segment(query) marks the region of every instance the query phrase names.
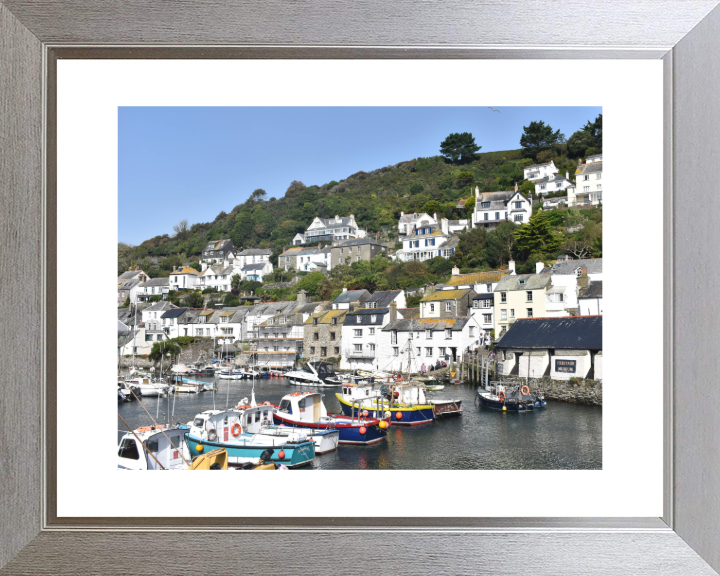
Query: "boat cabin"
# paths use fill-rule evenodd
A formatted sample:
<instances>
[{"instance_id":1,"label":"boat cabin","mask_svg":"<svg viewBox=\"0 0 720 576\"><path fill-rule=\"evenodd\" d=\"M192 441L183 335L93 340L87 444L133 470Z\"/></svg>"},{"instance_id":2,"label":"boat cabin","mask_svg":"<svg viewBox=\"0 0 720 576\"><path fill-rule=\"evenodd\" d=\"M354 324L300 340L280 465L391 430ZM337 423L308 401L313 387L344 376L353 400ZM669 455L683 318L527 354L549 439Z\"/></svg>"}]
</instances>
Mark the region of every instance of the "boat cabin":
<instances>
[{"instance_id":1,"label":"boat cabin","mask_svg":"<svg viewBox=\"0 0 720 576\"><path fill-rule=\"evenodd\" d=\"M429 403L428 401L424 384L416 383L406 383L389 387L389 391L391 392L394 402L400 404L405 404L409 405L420 404L424 405Z\"/></svg>"},{"instance_id":2,"label":"boat cabin","mask_svg":"<svg viewBox=\"0 0 720 576\"><path fill-rule=\"evenodd\" d=\"M277 411L279 414L288 415L292 415L292 420L299 422L318 422L327 417L327 410L321 398L325 395L315 392L309 392L294 392L283 397Z\"/></svg>"},{"instance_id":3,"label":"boat cabin","mask_svg":"<svg viewBox=\"0 0 720 576\"><path fill-rule=\"evenodd\" d=\"M360 385L345 383L342 387L342 394L344 399L349 401L360 400L367 398L376 398L381 397L381 392L379 389L375 389L373 385Z\"/></svg>"},{"instance_id":4,"label":"boat cabin","mask_svg":"<svg viewBox=\"0 0 720 576\"><path fill-rule=\"evenodd\" d=\"M170 427L166 428L162 426L158 427L153 426L135 429L135 435L128 433L124 435L120 442L118 452L118 469L133 470L139 470L182 469L186 466L181 455L189 462L190 458L184 436L187 431L187 428ZM150 454L150 453L162 464L162 469Z\"/></svg>"},{"instance_id":5,"label":"boat cabin","mask_svg":"<svg viewBox=\"0 0 720 576\"><path fill-rule=\"evenodd\" d=\"M211 442L232 443L234 439L238 442L259 432L263 426L272 424L272 414L275 409L272 405L266 404L253 407L247 407L222 411L218 410L208 410L196 415L189 432L194 437Z\"/></svg>"}]
</instances>

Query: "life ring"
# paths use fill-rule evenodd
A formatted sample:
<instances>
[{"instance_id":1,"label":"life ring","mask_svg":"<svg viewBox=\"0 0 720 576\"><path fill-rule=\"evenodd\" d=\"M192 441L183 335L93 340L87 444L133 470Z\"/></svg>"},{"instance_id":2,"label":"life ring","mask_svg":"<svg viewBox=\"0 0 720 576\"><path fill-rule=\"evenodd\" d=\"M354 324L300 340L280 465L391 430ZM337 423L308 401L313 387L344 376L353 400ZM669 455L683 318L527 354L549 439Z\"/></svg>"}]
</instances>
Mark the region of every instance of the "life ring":
<instances>
[{"instance_id":1,"label":"life ring","mask_svg":"<svg viewBox=\"0 0 720 576\"><path fill-rule=\"evenodd\" d=\"M529 388L527 385L523 385L521 389L521 393L524 395L529 395L530 391L529 392Z\"/></svg>"},{"instance_id":2,"label":"life ring","mask_svg":"<svg viewBox=\"0 0 720 576\"><path fill-rule=\"evenodd\" d=\"M504 402L505 400L505 395L504 391L500 391L498 394L498 397L501 402Z\"/></svg>"},{"instance_id":3,"label":"life ring","mask_svg":"<svg viewBox=\"0 0 720 576\"><path fill-rule=\"evenodd\" d=\"M215 441L217 437L217 434L215 429L211 429L208 433L208 440L211 441Z\"/></svg>"},{"instance_id":4,"label":"life ring","mask_svg":"<svg viewBox=\"0 0 720 576\"><path fill-rule=\"evenodd\" d=\"M300 392L293 392L295 393L291 393L290 395L295 397L298 396L300 396L304 393Z\"/></svg>"},{"instance_id":5,"label":"life ring","mask_svg":"<svg viewBox=\"0 0 720 576\"><path fill-rule=\"evenodd\" d=\"M234 437L235 437L239 436L242 430L240 423L236 422L231 428L231 432Z\"/></svg>"}]
</instances>

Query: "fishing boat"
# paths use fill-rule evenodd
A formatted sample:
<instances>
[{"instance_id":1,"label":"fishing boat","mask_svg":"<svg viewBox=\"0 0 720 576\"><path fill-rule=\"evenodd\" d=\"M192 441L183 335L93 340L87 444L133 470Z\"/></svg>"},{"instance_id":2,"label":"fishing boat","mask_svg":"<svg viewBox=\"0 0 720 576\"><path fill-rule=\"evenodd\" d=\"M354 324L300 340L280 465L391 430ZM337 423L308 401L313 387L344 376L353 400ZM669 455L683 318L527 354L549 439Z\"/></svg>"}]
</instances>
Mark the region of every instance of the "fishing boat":
<instances>
[{"instance_id":1,"label":"fishing boat","mask_svg":"<svg viewBox=\"0 0 720 576\"><path fill-rule=\"evenodd\" d=\"M546 406L546 402L543 395L534 395L530 394L528 385L522 385L506 386L498 383L494 383L488 388L477 388L476 402L485 407L504 411L525 412L533 411L536 407L539 408Z\"/></svg>"},{"instance_id":2,"label":"fishing boat","mask_svg":"<svg viewBox=\"0 0 720 576\"><path fill-rule=\"evenodd\" d=\"M422 385L418 384L383 385L379 390L372 385L343 384L342 393L336 393L336 397L340 403L343 415L350 415L359 410L367 413L369 417L389 418L394 425L412 426L431 422L435 416L434 406L427 401L423 392L419 391Z\"/></svg>"},{"instance_id":3,"label":"fishing boat","mask_svg":"<svg viewBox=\"0 0 720 576\"><path fill-rule=\"evenodd\" d=\"M187 428L181 425L175 426L146 426L127 433L121 438L118 450L118 469L129 470L180 470L188 468L190 460L188 449L184 438Z\"/></svg>"},{"instance_id":4,"label":"fishing boat","mask_svg":"<svg viewBox=\"0 0 720 576\"><path fill-rule=\"evenodd\" d=\"M218 373L218 378L226 380L239 380L245 378L243 370L235 370L230 367L222 367Z\"/></svg>"},{"instance_id":5,"label":"fishing boat","mask_svg":"<svg viewBox=\"0 0 720 576\"><path fill-rule=\"evenodd\" d=\"M189 378L185 377L178 377L178 380L183 384L194 386L200 391L211 391L215 389L215 383L213 382L210 383Z\"/></svg>"},{"instance_id":6,"label":"fishing boat","mask_svg":"<svg viewBox=\"0 0 720 576\"><path fill-rule=\"evenodd\" d=\"M300 432L277 433L273 430L264 431L262 422L271 422L274 407L268 404L254 407L247 406L242 409L216 410L206 410L196 416L185 436L191 456L201 455L204 451L220 448L228 450L228 465L238 467L250 462L256 462L267 449L274 449L270 461L293 468L311 464L315 456L315 442Z\"/></svg>"},{"instance_id":7,"label":"fishing boat","mask_svg":"<svg viewBox=\"0 0 720 576\"><path fill-rule=\"evenodd\" d=\"M342 386L342 381L336 376L333 365L326 362L319 361L311 362L307 363L299 370L287 372L283 375L294 385L310 387L323 387Z\"/></svg>"},{"instance_id":8,"label":"fishing boat","mask_svg":"<svg viewBox=\"0 0 720 576\"><path fill-rule=\"evenodd\" d=\"M136 386L131 386L127 384L124 378L118 376L118 389L120 392L125 397L127 401L131 401L141 396L142 394L141 390Z\"/></svg>"},{"instance_id":9,"label":"fishing boat","mask_svg":"<svg viewBox=\"0 0 720 576\"><path fill-rule=\"evenodd\" d=\"M339 430L339 444L351 444L370 445L381 441L386 438L389 424L385 419L369 418L357 410L351 416L337 415L328 415L326 408L322 400L323 395L317 392L304 391L289 394L283 397L279 406L273 413L274 422L279 425L292 426L317 430Z\"/></svg>"},{"instance_id":10,"label":"fishing boat","mask_svg":"<svg viewBox=\"0 0 720 576\"><path fill-rule=\"evenodd\" d=\"M162 382L153 382L149 376L137 376L125 381L130 387L137 387L140 391L142 396L163 396L168 393L169 389L168 385Z\"/></svg>"}]
</instances>

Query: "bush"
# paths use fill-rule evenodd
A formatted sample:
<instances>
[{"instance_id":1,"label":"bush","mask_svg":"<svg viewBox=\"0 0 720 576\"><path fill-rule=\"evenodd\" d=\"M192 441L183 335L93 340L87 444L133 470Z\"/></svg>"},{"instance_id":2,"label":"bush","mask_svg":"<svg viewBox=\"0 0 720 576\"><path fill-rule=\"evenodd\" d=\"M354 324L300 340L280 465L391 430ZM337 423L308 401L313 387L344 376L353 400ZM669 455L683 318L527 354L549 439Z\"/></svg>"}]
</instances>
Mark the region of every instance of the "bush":
<instances>
[{"instance_id":1,"label":"bush","mask_svg":"<svg viewBox=\"0 0 720 576\"><path fill-rule=\"evenodd\" d=\"M128 297L124 303L120 306L118 307L121 308L128 308L130 304L130 298Z\"/></svg>"},{"instance_id":2,"label":"bush","mask_svg":"<svg viewBox=\"0 0 720 576\"><path fill-rule=\"evenodd\" d=\"M551 150L543 150L537 154L537 162L540 163L545 163L549 162L553 159L554 155L553 151Z\"/></svg>"},{"instance_id":3,"label":"bush","mask_svg":"<svg viewBox=\"0 0 720 576\"><path fill-rule=\"evenodd\" d=\"M160 294L152 296L151 296L148 301L152 303L160 301L162 299L162 295Z\"/></svg>"},{"instance_id":4,"label":"bush","mask_svg":"<svg viewBox=\"0 0 720 576\"><path fill-rule=\"evenodd\" d=\"M202 294L214 293L218 292L217 288L213 287L208 287L203 290L202 289Z\"/></svg>"},{"instance_id":5,"label":"bush","mask_svg":"<svg viewBox=\"0 0 720 576\"><path fill-rule=\"evenodd\" d=\"M185 305L192 308L200 308L204 307L204 298L199 292L193 291L186 296L184 300Z\"/></svg>"},{"instance_id":6,"label":"bush","mask_svg":"<svg viewBox=\"0 0 720 576\"><path fill-rule=\"evenodd\" d=\"M418 194L422 192L423 192L424 188L423 184L418 182L415 183L410 186L410 193L413 194Z\"/></svg>"},{"instance_id":7,"label":"bush","mask_svg":"<svg viewBox=\"0 0 720 576\"><path fill-rule=\"evenodd\" d=\"M456 180L457 188L463 188L467 186L473 182L475 178L474 173L467 171L463 171L458 174Z\"/></svg>"}]
</instances>

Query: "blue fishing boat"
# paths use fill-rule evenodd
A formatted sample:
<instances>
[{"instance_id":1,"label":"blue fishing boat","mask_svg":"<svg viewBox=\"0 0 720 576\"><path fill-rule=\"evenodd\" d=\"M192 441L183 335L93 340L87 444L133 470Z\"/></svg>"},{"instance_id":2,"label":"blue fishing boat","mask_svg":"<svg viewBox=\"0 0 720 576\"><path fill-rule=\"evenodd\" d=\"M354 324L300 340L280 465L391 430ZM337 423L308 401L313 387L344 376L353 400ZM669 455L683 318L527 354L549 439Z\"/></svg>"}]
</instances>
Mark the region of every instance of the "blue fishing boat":
<instances>
[{"instance_id":1,"label":"blue fishing boat","mask_svg":"<svg viewBox=\"0 0 720 576\"><path fill-rule=\"evenodd\" d=\"M316 392L303 391L285 395L273 416L275 424L320 430L339 430L339 443L367 445L380 442L387 437L387 428L390 424L386 419L370 418L356 412L354 416L336 415L328 415L326 408L322 400L323 395Z\"/></svg>"},{"instance_id":2,"label":"blue fishing boat","mask_svg":"<svg viewBox=\"0 0 720 576\"><path fill-rule=\"evenodd\" d=\"M315 442L310 436L296 430L278 431L268 426L272 419L273 406L268 404L257 406L246 406L242 409L218 410L208 410L196 415L185 438L191 456L197 456L211 450L223 447L228 453L229 466L240 467L248 462L256 462L265 450L273 449L270 461L293 468L311 464L315 457Z\"/></svg>"},{"instance_id":3,"label":"blue fishing boat","mask_svg":"<svg viewBox=\"0 0 720 576\"><path fill-rule=\"evenodd\" d=\"M476 404L489 408L503 411L524 412L534 411L535 408L540 408L545 407L547 403L543 395L536 395L530 394L529 387L525 385L506 386L501 384L496 384L488 388L478 388L476 395Z\"/></svg>"}]
</instances>

